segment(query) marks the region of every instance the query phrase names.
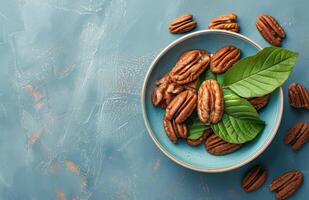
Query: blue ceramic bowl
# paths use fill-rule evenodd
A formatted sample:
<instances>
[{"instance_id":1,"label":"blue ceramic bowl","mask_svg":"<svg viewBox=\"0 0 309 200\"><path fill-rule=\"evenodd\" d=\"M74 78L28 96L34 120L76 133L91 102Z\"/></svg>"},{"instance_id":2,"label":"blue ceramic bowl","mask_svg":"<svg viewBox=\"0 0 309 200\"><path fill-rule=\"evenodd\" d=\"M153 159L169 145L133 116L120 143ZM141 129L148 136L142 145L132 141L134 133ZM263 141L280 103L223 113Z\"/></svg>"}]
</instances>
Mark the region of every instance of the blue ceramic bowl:
<instances>
[{"instance_id":1,"label":"blue ceramic bowl","mask_svg":"<svg viewBox=\"0 0 309 200\"><path fill-rule=\"evenodd\" d=\"M213 52L226 45L234 45L241 49L243 58L259 51L261 47L250 39L240 34L218 30L202 30L184 36L173 42L161 51L161 52L155 59L151 65L145 78L142 93L142 107L145 124L152 139L160 150L171 159L181 165L190 169L203 172L221 172L231 170L239 167L253 160L265 150L274 138L281 120L283 108L283 96L282 87L272 93L268 104L260 113L261 118L267 123L264 129L255 140L247 144L239 150L230 154L222 156L216 156L209 154L204 148L204 144L197 147L192 147L186 144L186 141L179 140L178 144L173 144L168 138L164 130L162 120L164 114L164 110L153 106L151 102L151 93L155 86L155 82L174 66L180 54L185 51L191 49L204 49Z\"/></svg>"}]
</instances>

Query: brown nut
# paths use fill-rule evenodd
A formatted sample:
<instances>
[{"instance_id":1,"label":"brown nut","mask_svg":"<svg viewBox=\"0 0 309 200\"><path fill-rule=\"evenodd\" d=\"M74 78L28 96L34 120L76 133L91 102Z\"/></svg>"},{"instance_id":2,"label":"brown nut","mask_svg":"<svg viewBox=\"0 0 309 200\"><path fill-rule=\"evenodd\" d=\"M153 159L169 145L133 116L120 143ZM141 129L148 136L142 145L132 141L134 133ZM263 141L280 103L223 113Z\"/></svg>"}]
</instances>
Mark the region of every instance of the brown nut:
<instances>
[{"instance_id":1,"label":"brown nut","mask_svg":"<svg viewBox=\"0 0 309 200\"><path fill-rule=\"evenodd\" d=\"M230 67L240 59L240 49L235 47L236 46L226 46L222 48L216 51L216 52L211 58L210 67L212 72L217 74L226 72Z\"/></svg>"},{"instance_id":2,"label":"brown nut","mask_svg":"<svg viewBox=\"0 0 309 200\"><path fill-rule=\"evenodd\" d=\"M228 14L227 14L219 16L213 19L210 23L208 27L210 28L208 29L217 29L226 30L234 32L239 32L240 28L239 24L237 22L237 15L232 13Z\"/></svg>"},{"instance_id":3,"label":"brown nut","mask_svg":"<svg viewBox=\"0 0 309 200\"><path fill-rule=\"evenodd\" d=\"M197 25L197 24L193 19L193 18L192 14L185 14L187 15L183 15L176 18L170 23L169 27L169 31L174 34L183 33L188 32L195 28Z\"/></svg>"},{"instance_id":4,"label":"brown nut","mask_svg":"<svg viewBox=\"0 0 309 200\"><path fill-rule=\"evenodd\" d=\"M276 193L276 198L279 200L283 200L287 198L296 192L299 187L303 181L303 176L302 172L295 170L293 170L285 173L278 177L274 180L271 183L269 187L270 191L275 191Z\"/></svg>"},{"instance_id":5,"label":"brown nut","mask_svg":"<svg viewBox=\"0 0 309 200\"><path fill-rule=\"evenodd\" d=\"M291 148L296 151L300 149L309 139L309 124L304 122L299 122L301 123L296 123L287 133L284 138L284 142L285 144L289 144L293 147Z\"/></svg>"},{"instance_id":6,"label":"brown nut","mask_svg":"<svg viewBox=\"0 0 309 200\"><path fill-rule=\"evenodd\" d=\"M220 137L215 134L213 134L207 138L205 144L205 149L210 153L214 155L223 155L231 153L237 150L241 147L241 144L234 144L226 142L220 138Z\"/></svg>"},{"instance_id":7,"label":"brown nut","mask_svg":"<svg viewBox=\"0 0 309 200\"><path fill-rule=\"evenodd\" d=\"M256 18L256 26L259 31L264 38L266 40L271 44L275 46L281 46L281 42L284 37L285 39L285 33L281 26L279 24L272 16L268 15L262 15Z\"/></svg>"},{"instance_id":8,"label":"brown nut","mask_svg":"<svg viewBox=\"0 0 309 200\"><path fill-rule=\"evenodd\" d=\"M196 80L199 76L202 72L203 73L208 66L210 62L210 54L208 51L200 50L191 50L183 53L180 57L173 69L171 70L170 75L171 79L176 83L181 85L189 83Z\"/></svg>"},{"instance_id":9,"label":"brown nut","mask_svg":"<svg viewBox=\"0 0 309 200\"><path fill-rule=\"evenodd\" d=\"M200 121L206 124L214 124L220 121L222 117L224 109L224 103L222 90L216 80L208 79L210 80L205 80L201 85L198 92L198 101L197 110Z\"/></svg>"},{"instance_id":10,"label":"brown nut","mask_svg":"<svg viewBox=\"0 0 309 200\"><path fill-rule=\"evenodd\" d=\"M187 139L187 144L188 144L192 146L197 146L202 143L212 134L213 134L213 132L211 128L208 128L208 130L207 128L199 138L195 140Z\"/></svg>"},{"instance_id":11,"label":"brown nut","mask_svg":"<svg viewBox=\"0 0 309 200\"><path fill-rule=\"evenodd\" d=\"M247 192L251 192L257 189L262 186L265 182L267 177L267 173L266 170L265 170L258 165L256 165L248 171L242 181L241 185L243 189Z\"/></svg>"},{"instance_id":12,"label":"brown nut","mask_svg":"<svg viewBox=\"0 0 309 200\"><path fill-rule=\"evenodd\" d=\"M156 82L156 86L152 93L152 97L151 95L153 105L156 106L163 108L166 108L169 103L173 100L175 96L184 90L184 87L177 84L173 82L172 81L169 75L169 73L166 73L161 79Z\"/></svg>"},{"instance_id":13,"label":"brown nut","mask_svg":"<svg viewBox=\"0 0 309 200\"><path fill-rule=\"evenodd\" d=\"M183 122L189 117L196 107L197 101L197 95L191 90L185 90L176 96L168 106L167 106L165 114L165 118L168 120L170 120L174 119L176 123L181 123Z\"/></svg>"},{"instance_id":14,"label":"brown nut","mask_svg":"<svg viewBox=\"0 0 309 200\"><path fill-rule=\"evenodd\" d=\"M166 133L170 140L174 143L178 142L177 141L177 138L186 138L188 132L187 127L185 123L176 123L174 119L170 120L166 119L166 117L164 117L163 120L163 125Z\"/></svg>"},{"instance_id":15,"label":"brown nut","mask_svg":"<svg viewBox=\"0 0 309 200\"><path fill-rule=\"evenodd\" d=\"M300 108L309 109L309 93L307 89L302 85L298 83L293 83L289 86L288 91L288 98L290 105L296 108Z\"/></svg>"},{"instance_id":16,"label":"brown nut","mask_svg":"<svg viewBox=\"0 0 309 200\"><path fill-rule=\"evenodd\" d=\"M264 95L266 96L259 97L249 98L248 100L254 108L258 111L265 107L268 103L269 99L269 95Z\"/></svg>"}]
</instances>

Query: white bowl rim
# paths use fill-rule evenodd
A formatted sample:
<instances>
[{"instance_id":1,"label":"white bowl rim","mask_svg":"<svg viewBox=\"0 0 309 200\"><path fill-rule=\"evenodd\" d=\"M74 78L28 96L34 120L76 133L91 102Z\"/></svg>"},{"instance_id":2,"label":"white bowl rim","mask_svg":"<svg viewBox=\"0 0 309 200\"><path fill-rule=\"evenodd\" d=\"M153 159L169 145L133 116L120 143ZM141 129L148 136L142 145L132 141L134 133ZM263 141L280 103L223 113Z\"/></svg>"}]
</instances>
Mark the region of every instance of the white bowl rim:
<instances>
[{"instance_id":1,"label":"white bowl rim","mask_svg":"<svg viewBox=\"0 0 309 200\"><path fill-rule=\"evenodd\" d=\"M196 167L191 165L176 158L165 149L156 138L150 126L146 111L146 88L150 75L154 68L154 67L162 56L169 50L176 45L188 39L199 35L206 34L211 32L225 34L234 36L244 40L254 45L257 49L262 50L262 47L255 42L249 38L245 36L238 33L222 30L212 30L208 29L206 30L202 30L190 33L177 39L164 48L156 57L151 64L146 74L143 85L142 89L141 100L143 116L145 125L150 136L153 141L160 150L169 158L180 165L189 169L201 172L215 173L220 172L224 172L239 168L244 165L250 162L259 156L270 144L274 138L277 132L281 122L282 117L284 100L283 99L283 90L281 86L279 89L279 94L280 102L279 115L276 120L275 125L265 143L252 155L246 159L239 163L231 166L219 168L214 168L208 169Z\"/></svg>"}]
</instances>

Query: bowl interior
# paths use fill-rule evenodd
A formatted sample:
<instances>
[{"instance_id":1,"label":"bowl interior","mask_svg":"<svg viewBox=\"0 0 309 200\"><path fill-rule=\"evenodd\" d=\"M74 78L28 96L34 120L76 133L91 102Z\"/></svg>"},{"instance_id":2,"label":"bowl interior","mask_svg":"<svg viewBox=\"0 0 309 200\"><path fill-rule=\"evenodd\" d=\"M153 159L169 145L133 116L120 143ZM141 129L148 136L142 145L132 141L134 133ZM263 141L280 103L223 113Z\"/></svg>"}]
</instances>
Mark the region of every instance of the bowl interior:
<instances>
[{"instance_id":1,"label":"bowl interior","mask_svg":"<svg viewBox=\"0 0 309 200\"><path fill-rule=\"evenodd\" d=\"M265 128L254 141L247 144L242 148L234 153L223 156L214 156L205 151L204 146L192 147L185 143L187 142L179 140L178 144L173 144L166 135L163 127L162 120L164 110L154 107L151 102L151 93L155 86L155 82L165 73L171 69L175 64L180 54L185 51L191 49L204 49L213 53L218 49L226 45L234 45L241 49L242 53L242 58L256 53L259 49L257 45L239 35L216 31L206 31L192 34L184 39L179 40L168 47L158 56L149 70L145 82L143 93L143 101L144 109L143 109L146 125L152 138L158 147L171 159L184 166L198 171L211 172L227 171L238 167L248 162L261 153L270 142L276 133L281 116L282 96L280 89L278 89L271 94L269 104L260 113L261 118L266 122Z\"/></svg>"}]
</instances>

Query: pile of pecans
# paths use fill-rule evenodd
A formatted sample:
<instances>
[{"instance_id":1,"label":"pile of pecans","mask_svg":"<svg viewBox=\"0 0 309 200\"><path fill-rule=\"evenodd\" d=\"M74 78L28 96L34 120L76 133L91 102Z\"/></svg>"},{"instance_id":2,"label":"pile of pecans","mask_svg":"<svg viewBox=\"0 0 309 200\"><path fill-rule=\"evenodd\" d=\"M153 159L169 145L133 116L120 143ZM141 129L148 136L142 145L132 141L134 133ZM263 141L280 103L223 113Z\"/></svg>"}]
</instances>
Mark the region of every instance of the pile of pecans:
<instances>
[{"instance_id":1,"label":"pile of pecans","mask_svg":"<svg viewBox=\"0 0 309 200\"><path fill-rule=\"evenodd\" d=\"M203 134L198 138L194 140L188 138L187 120L193 112L197 114L200 121L204 124L216 124L221 120L224 110L224 101L222 89L216 80L210 79L203 81L197 92L196 89L196 82L199 76L208 68L215 74L220 74L226 71L236 62L240 59L240 49L234 46L226 46L216 51L212 57L209 51L203 50L190 50L182 53L172 70L166 73L161 79L157 81L156 86L152 93L152 101L153 105L165 109L165 113L163 119L163 123L165 131L168 137L173 143L177 143L178 139L186 139L189 145L194 146L204 143L205 149L210 153L214 155L223 155L234 152L242 146L241 144L232 144L223 140L215 134L211 128L205 130ZM259 110L266 105L268 101L268 97L259 97L252 101L254 106L259 106Z\"/></svg>"},{"instance_id":2,"label":"pile of pecans","mask_svg":"<svg viewBox=\"0 0 309 200\"><path fill-rule=\"evenodd\" d=\"M212 73L217 74L224 73L235 63L240 59L240 49L234 46L225 46L212 55L207 51L203 50L192 50L183 53L172 70L164 75L157 83L152 95L152 102L154 106L160 107L166 110L163 120L164 127L168 137L172 142L176 143L178 138L186 139L188 131L186 123L186 119L196 110L200 121L206 124L211 124L216 123L221 120L224 108L222 90L216 80L205 80L200 87L196 95L195 88L197 79L202 72L209 66ZM294 193L299 187L303 181L304 175L299 170L293 170L285 173L273 180L269 186L269 190L276 193L276 198L280 200L286 199ZM226 142L214 134L210 127L196 140L187 139L187 143L192 146L196 146L203 143L207 151L214 155L224 155L235 151L243 146L239 144L231 144ZM275 18L269 15L262 15L257 17L256 22L256 27L265 40L272 45L279 47L282 41L285 37L285 32ZM309 139L309 123L305 122L298 122L288 131L284 138L284 143L290 145L294 151L298 151ZM264 184L267 178L267 171L259 165L256 165L247 172L241 183L242 188L247 192L251 192L256 190ZM298 83L292 83L288 89L288 100L291 106L297 109L309 109L309 93L305 86ZM236 32L240 32L240 26L237 22L237 14L230 13L216 17L209 24L208 29L218 29ZM174 34L184 33L192 30L197 26L197 22L193 18L193 14L188 14L175 18L170 24L169 31ZM267 105L269 98L269 94L262 97L247 99L258 111Z\"/></svg>"}]
</instances>

